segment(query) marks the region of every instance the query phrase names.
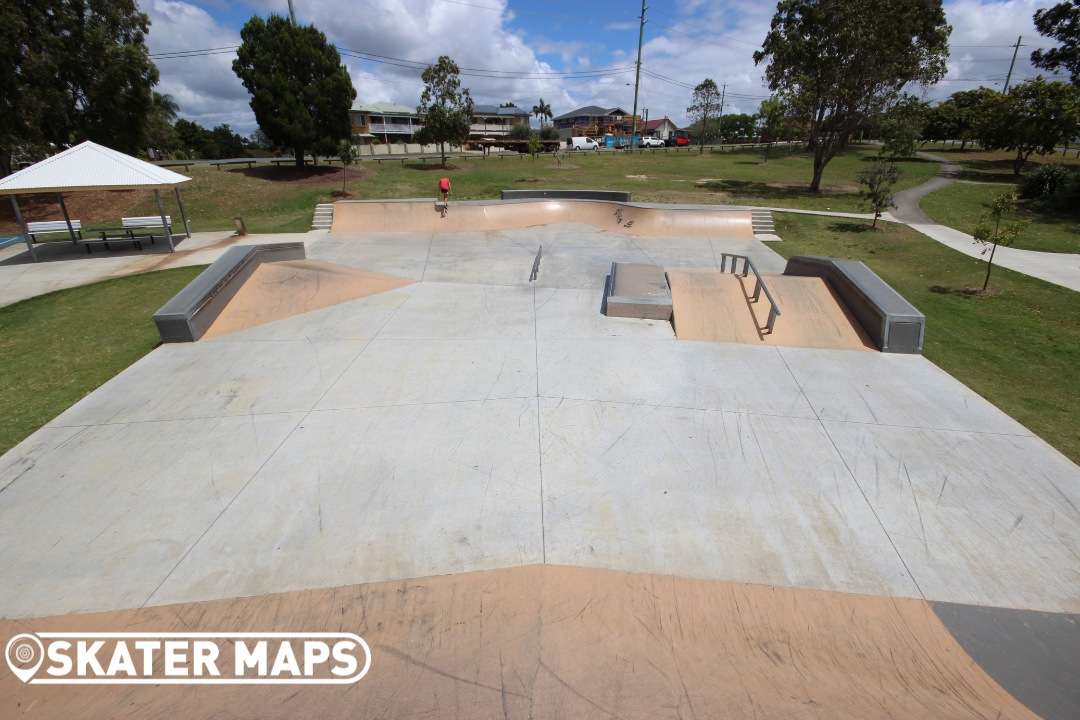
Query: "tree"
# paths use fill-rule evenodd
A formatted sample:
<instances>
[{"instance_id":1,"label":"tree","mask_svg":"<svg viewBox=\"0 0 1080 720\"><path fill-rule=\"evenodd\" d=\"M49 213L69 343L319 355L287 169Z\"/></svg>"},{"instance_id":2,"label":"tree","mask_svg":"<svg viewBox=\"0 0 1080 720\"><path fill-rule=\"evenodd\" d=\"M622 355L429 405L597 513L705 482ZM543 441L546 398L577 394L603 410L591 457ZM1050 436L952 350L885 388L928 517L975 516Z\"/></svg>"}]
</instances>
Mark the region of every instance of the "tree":
<instances>
[{"instance_id":1,"label":"tree","mask_svg":"<svg viewBox=\"0 0 1080 720\"><path fill-rule=\"evenodd\" d=\"M293 147L297 167L301 167L306 150L329 156L335 152L339 141L350 137L349 110L356 95L348 72L334 46L328 43L324 34L313 26L297 26L281 16L271 15L266 20L254 15L241 30L242 42L232 68L252 97L250 104L259 126L274 143Z\"/></svg>"},{"instance_id":2,"label":"tree","mask_svg":"<svg viewBox=\"0 0 1080 720\"><path fill-rule=\"evenodd\" d=\"M1071 82L1075 85L1080 85L1080 0L1073 0L1060 3L1052 7L1038 10L1033 17L1035 26L1039 33L1061 43L1060 47L1045 50L1035 50L1030 57L1034 66L1053 72L1064 69L1070 72Z\"/></svg>"},{"instance_id":3,"label":"tree","mask_svg":"<svg viewBox=\"0 0 1080 720\"><path fill-rule=\"evenodd\" d=\"M145 140L147 122L152 106L152 88L159 78L144 41L150 22L133 0L52 0L48 2L6 2L0 11L0 66L10 68L0 74L0 173L6 175L11 171L13 154L20 149L64 145L88 139L126 153L134 153Z\"/></svg>"},{"instance_id":4,"label":"tree","mask_svg":"<svg viewBox=\"0 0 1080 720\"><path fill-rule=\"evenodd\" d=\"M221 158L234 158L247 156L247 148L244 138L233 131L227 123L214 127L210 132L215 148L217 156Z\"/></svg>"},{"instance_id":5,"label":"tree","mask_svg":"<svg viewBox=\"0 0 1080 720\"><path fill-rule=\"evenodd\" d=\"M217 148L212 132L197 123L181 118L174 123L174 127L180 146L190 157L213 158L220 157Z\"/></svg>"},{"instance_id":6,"label":"tree","mask_svg":"<svg viewBox=\"0 0 1080 720\"><path fill-rule=\"evenodd\" d=\"M983 149L1017 151L1013 163L1014 176L1019 177L1023 165L1032 153L1047 154L1053 153L1059 144L1068 142L1080 132L1080 90L1061 81L1049 82L1039 76L1012 88L1008 94L991 93L981 105L975 133Z\"/></svg>"},{"instance_id":7,"label":"tree","mask_svg":"<svg viewBox=\"0 0 1080 720\"><path fill-rule=\"evenodd\" d=\"M960 132L960 124L959 109L952 102L946 101L927 109L921 140L932 142L943 142L947 140L958 139Z\"/></svg>"},{"instance_id":8,"label":"tree","mask_svg":"<svg viewBox=\"0 0 1080 720\"><path fill-rule=\"evenodd\" d=\"M542 150L542 144L539 138L535 133L529 137L527 148L529 153L532 157L534 172L535 177L535 170L537 154Z\"/></svg>"},{"instance_id":9,"label":"tree","mask_svg":"<svg viewBox=\"0 0 1080 720\"><path fill-rule=\"evenodd\" d=\"M555 141L560 140L560 135L558 129L552 125L548 125L540 129L539 134L540 140Z\"/></svg>"},{"instance_id":10,"label":"tree","mask_svg":"<svg viewBox=\"0 0 1080 720\"><path fill-rule=\"evenodd\" d=\"M737 142L744 138L748 140L755 135L757 128L757 117L749 114L729 114L719 118L718 128L721 139L725 142Z\"/></svg>"},{"instance_id":11,"label":"tree","mask_svg":"<svg viewBox=\"0 0 1080 720\"><path fill-rule=\"evenodd\" d=\"M468 139L470 131L470 120L473 110L473 102L467 88L461 88L458 66L447 56L441 56L435 65L427 67L421 75L425 85L417 112L424 120L423 128L417 133L421 143L439 143L442 162L442 169L446 168L446 143L461 145Z\"/></svg>"},{"instance_id":12,"label":"tree","mask_svg":"<svg viewBox=\"0 0 1080 720\"><path fill-rule=\"evenodd\" d=\"M718 110L720 101L720 93L716 83L711 79L707 78L696 86L693 92L693 104L686 109L693 123L698 123L700 132L699 155L703 154L704 140L710 129L710 124Z\"/></svg>"},{"instance_id":13,"label":"tree","mask_svg":"<svg viewBox=\"0 0 1080 720\"><path fill-rule=\"evenodd\" d=\"M893 161L886 162L881 156L873 160L873 168L858 173L858 182L867 188L859 191L859 197L868 202L874 211L874 219L871 227L876 229L876 222L885 209L896 207L892 191L893 187L900 177L901 173Z\"/></svg>"},{"instance_id":14,"label":"tree","mask_svg":"<svg viewBox=\"0 0 1080 720\"><path fill-rule=\"evenodd\" d=\"M178 139L172 124L178 119L179 106L170 95L152 92L153 102L146 126L145 145L157 150L170 151L176 147Z\"/></svg>"},{"instance_id":15,"label":"tree","mask_svg":"<svg viewBox=\"0 0 1080 720\"><path fill-rule=\"evenodd\" d=\"M905 96L893 105L879 123L880 138L883 142L883 153L891 158L909 158L915 156L926 124L929 104L912 96Z\"/></svg>"},{"instance_id":16,"label":"tree","mask_svg":"<svg viewBox=\"0 0 1080 720\"><path fill-rule=\"evenodd\" d=\"M1026 221L1008 223L1003 229L1002 225L1003 219L1007 216L1015 214L1016 208L1016 195L1014 189L1010 189L996 196L991 202L989 210L983 213L982 217L975 229L974 236L975 241L983 246L982 254L990 251L982 292L986 291L988 284L995 252L998 246L1002 245L1007 247L1012 245L1027 225Z\"/></svg>"},{"instance_id":17,"label":"tree","mask_svg":"<svg viewBox=\"0 0 1080 720\"><path fill-rule=\"evenodd\" d=\"M522 141L526 141L532 138L537 133L525 122L513 124L507 134L508 139Z\"/></svg>"},{"instance_id":18,"label":"tree","mask_svg":"<svg viewBox=\"0 0 1080 720\"><path fill-rule=\"evenodd\" d=\"M543 119L552 117L552 113L550 105L546 104L542 98L540 98L538 104L533 106L532 111L533 115L540 120L541 128L544 128Z\"/></svg>"},{"instance_id":19,"label":"tree","mask_svg":"<svg viewBox=\"0 0 1080 720\"><path fill-rule=\"evenodd\" d=\"M940 0L781 0L761 50L754 54L755 64L767 63L765 76L771 91L780 93L796 117L809 123L814 162L811 190L818 191L825 166L845 143L853 128L886 110L909 83L934 84L945 75L950 30Z\"/></svg>"},{"instance_id":20,"label":"tree","mask_svg":"<svg viewBox=\"0 0 1080 720\"><path fill-rule=\"evenodd\" d=\"M347 140L342 140L339 144L337 154L342 163L343 169L343 177L342 194L344 195L346 191L346 179L347 167L353 164L356 157L351 141Z\"/></svg>"},{"instance_id":21,"label":"tree","mask_svg":"<svg viewBox=\"0 0 1080 720\"><path fill-rule=\"evenodd\" d=\"M778 139L782 139L788 124L787 118L788 108L781 98L772 94L768 99L762 101L759 108L759 118L762 123L761 132L762 136L769 138L764 161L766 165L774 142Z\"/></svg>"}]
</instances>

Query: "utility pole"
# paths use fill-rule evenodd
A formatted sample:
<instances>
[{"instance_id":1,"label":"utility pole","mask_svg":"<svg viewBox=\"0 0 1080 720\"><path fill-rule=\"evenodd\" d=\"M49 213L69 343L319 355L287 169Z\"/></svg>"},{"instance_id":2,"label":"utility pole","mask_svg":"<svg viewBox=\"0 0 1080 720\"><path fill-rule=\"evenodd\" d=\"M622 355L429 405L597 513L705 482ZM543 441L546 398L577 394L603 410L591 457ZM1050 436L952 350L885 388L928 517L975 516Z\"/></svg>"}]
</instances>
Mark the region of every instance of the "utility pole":
<instances>
[{"instance_id":1,"label":"utility pole","mask_svg":"<svg viewBox=\"0 0 1080 720\"><path fill-rule=\"evenodd\" d=\"M289 9L291 22L294 27L297 25L295 13L292 0L288 0Z\"/></svg>"},{"instance_id":2,"label":"utility pole","mask_svg":"<svg viewBox=\"0 0 1080 720\"><path fill-rule=\"evenodd\" d=\"M1003 94L1007 94L1015 62L1022 38L1022 36L1018 36L1018 40L1014 48L1014 52L1003 91Z\"/></svg>"},{"instance_id":3,"label":"utility pole","mask_svg":"<svg viewBox=\"0 0 1080 720\"><path fill-rule=\"evenodd\" d=\"M718 134L721 130L722 126L722 120L724 101L726 93L726 83L722 87L722 93L718 118ZM721 143L723 140L721 137Z\"/></svg>"},{"instance_id":4,"label":"utility pole","mask_svg":"<svg viewBox=\"0 0 1080 720\"><path fill-rule=\"evenodd\" d=\"M642 0L641 12L639 30L639 39L636 69L635 88L634 103L632 119L632 130L630 140L630 147L632 152L635 137L637 129L637 115L639 86L640 82L641 59L643 36L643 30L645 22L645 13L646 9L645 0Z\"/></svg>"}]
</instances>

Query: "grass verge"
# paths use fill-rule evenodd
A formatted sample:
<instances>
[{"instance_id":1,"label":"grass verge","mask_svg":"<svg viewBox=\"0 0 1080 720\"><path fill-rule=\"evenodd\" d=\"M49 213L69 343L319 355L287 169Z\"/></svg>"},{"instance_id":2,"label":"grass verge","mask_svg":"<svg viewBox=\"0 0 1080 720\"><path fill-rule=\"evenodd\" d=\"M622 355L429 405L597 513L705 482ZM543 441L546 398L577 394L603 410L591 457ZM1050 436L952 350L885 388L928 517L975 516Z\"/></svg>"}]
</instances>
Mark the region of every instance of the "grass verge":
<instances>
[{"instance_id":1,"label":"grass verge","mask_svg":"<svg viewBox=\"0 0 1080 720\"><path fill-rule=\"evenodd\" d=\"M954 183L924 197L920 203L920 207L926 215L934 221L972 235L982 213L989 209L991 200L1005 189L1000 185ZM1080 217L1034 210L1021 201L1018 208L1020 216L1032 222L1012 246L1021 249L1062 253L1080 253Z\"/></svg>"},{"instance_id":2,"label":"grass verge","mask_svg":"<svg viewBox=\"0 0 1080 720\"><path fill-rule=\"evenodd\" d=\"M998 267L993 270L990 296L964 295L963 288L981 286L986 264L947 248L902 225L887 224L874 231L860 221L776 213L776 227L784 242L771 246L783 255L810 254L862 260L927 316L924 355L1051 444L1075 462L1080 463L1080 380L1075 369L1080 366L1080 307L1076 292Z\"/></svg>"},{"instance_id":3,"label":"grass verge","mask_svg":"<svg viewBox=\"0 0 1080 720\"><path fill-rule=\"evenodd\" d=\"M0 416L6 421L0 425L0 455L5 452L161 343L151 315L204 268L200 266L166 270L110 280L49 293L0 308L0 356L5 359L5 371L0 377Z\"/></svg>"},{"instance_id":4,"label":"grass verge","mask_svg":"<svg viewBox=\"0 0 1080 720\"><path fill-rule=\"evenodd\" d=\"M757 205L865 213L868 209L859 198L857 177L877 152L877 146L855 146L839 154L826 168L820 194L807 191L812 175L812 155L776 148L766 164L763 149L709 150L702 154L662 150L627 153L569 153L559 161L547 154L534 160L528 156L452 158L450 170L442 170L437 163L413 159L377 163L369 159L347 169L345 187L349 197L362 200L434 197L437 179L445 174L453 181L453 200L496 199L503 189L540 188L629 190L638 202ZM184 173L193 179L182 188L193 231L231 230L233 216L242 215L250 232L259 233L308 231L315 204L334 201L342 190L342 167L323 166L298 170L291 167L235 167L219 170L199 165ZM146 192L113 197L106 194L70 193L69 208L88 227L117 225L119 215L156 215L158 211L152 196ZM937 173L938 163L921 160L901 161L903 176L895 189L900 190L923 183ZM45 198L28 213L28 221L54 219L58 211L52 198ZM0 231L18 232L10 208L0 203ZM166 211L176 219L180 215L172 193L164 193Z\"/></svg>"}]
</instances>

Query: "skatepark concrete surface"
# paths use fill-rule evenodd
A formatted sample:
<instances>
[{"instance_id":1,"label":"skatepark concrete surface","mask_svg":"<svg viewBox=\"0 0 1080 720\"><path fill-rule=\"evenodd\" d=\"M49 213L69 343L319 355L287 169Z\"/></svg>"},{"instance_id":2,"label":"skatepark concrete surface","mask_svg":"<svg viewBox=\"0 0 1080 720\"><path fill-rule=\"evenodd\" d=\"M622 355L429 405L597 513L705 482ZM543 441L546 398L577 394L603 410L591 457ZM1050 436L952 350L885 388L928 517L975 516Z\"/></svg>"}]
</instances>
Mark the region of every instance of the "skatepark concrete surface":
<instances>
[{"instance_id":1,"label":"skatepark concrete surface","mask_svg":"<svg viewBox=\"0 0 1080 720\"><path fill-rule=\"evenodd\" d=\"M599 311L612 261L659 264L672 270L718 270L721 252L746 253L763 272L781 273L785 262L762 243L741 236L638 236L573 221L519 228L437 232L330 232L307 240L308 268L280 270L261 286L283 296L312 289L311 271L383 283L380 291L199 341L160 346L0 458L0 625L5 637L27 631L356 632L372 646L371 673L350 687L25 686L10 673L0 674L0 705L10 717L105 717L129 712L200 717L513 717L1072 718L1080 710L1076 647L1080 592L1080 468L925 358L870 351L679 339L669 322L604 317ZM1003 627L1024 665L978 659L998 644ZM537 281L527 281L539 245L544 248Z\"/></svg>"}]
</instances>

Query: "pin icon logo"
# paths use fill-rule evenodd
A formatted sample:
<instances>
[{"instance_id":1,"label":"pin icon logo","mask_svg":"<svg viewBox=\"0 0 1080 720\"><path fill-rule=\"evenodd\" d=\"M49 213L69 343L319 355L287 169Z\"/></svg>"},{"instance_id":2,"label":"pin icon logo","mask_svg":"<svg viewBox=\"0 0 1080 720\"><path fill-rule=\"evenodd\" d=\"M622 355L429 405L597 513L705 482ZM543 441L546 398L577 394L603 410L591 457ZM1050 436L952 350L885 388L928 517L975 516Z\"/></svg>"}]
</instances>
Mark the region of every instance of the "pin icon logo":
<instances>
[{"instance_id":1,"label":"pin icon logo","mask_svg":"<svg viewBox=\"0 0 1080 720\"><path fill-rule=\"evenodd\" d=\"M27 683L34 675L44 660L44 646L36 636L29 634L20 634L11 638L6 646L5 655L9 668L22 682Z\"/></svg>"}]
</instances>

